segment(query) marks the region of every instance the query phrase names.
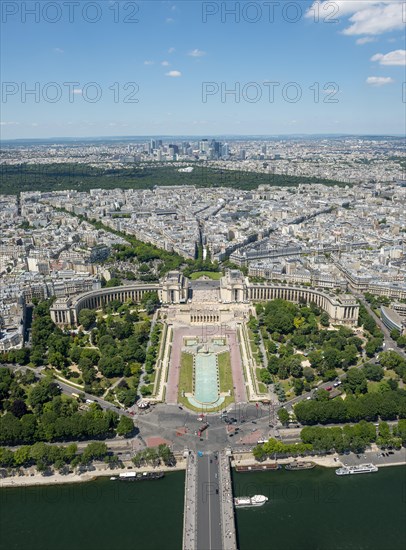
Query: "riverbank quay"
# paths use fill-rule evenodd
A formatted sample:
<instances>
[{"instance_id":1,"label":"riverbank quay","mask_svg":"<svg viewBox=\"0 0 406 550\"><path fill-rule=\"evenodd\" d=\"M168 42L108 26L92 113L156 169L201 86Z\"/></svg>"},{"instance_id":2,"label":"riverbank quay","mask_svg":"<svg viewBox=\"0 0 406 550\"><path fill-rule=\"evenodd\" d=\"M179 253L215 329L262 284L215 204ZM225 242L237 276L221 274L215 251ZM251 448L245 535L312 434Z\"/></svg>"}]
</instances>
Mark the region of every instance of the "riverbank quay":
<instances>
[{"instance_id":1,"label":"riverbank quay","mask_svg":"<svg viewBox=\"0 0 406 550\"><path fill-rule=\"evenodd\" d=\"M317 466L321 466L327 468L335 468L365 463L373 463L379 467L406 466L406 448L390 452L394 453L390 455L388 451L378 449L375 445L371 449L359 454L350 453L346 454L333 453L328 455L319 455L300 457L288 457L279 459L269 458L260 462L256 460L252 452L243 452L233 453L231 463L232 467L240 466L251 467L261 465L267 466L275 463L283 467L283 466L296 460L300 462L303 461L309 461L314 462Z\"/></svg>"},{"instance_id":2,"label":"riverbank quay","mask_svg":"<svg viewBox=\"0 0 406 550\"><path fill-rule=\"evenodd\" d=\"M167 473L186 469L186 460L181 456L177 461L176 465L171 467L163 465L156 467L151 466L137 467L130 463L122 468L111 469L107 464L99 463L94 464L95 469L81 473L73 472L75 473L62 474L58 472L54 472L50 475L43 475L36 471L35 467L21 470L23 474L0 478L0 488L21 487L29 486L48 485L66 484L73 483L88 482L101 477L118 477L120 473L133 472L156 472L161 471Z\"/></svg>"}]
</instances>

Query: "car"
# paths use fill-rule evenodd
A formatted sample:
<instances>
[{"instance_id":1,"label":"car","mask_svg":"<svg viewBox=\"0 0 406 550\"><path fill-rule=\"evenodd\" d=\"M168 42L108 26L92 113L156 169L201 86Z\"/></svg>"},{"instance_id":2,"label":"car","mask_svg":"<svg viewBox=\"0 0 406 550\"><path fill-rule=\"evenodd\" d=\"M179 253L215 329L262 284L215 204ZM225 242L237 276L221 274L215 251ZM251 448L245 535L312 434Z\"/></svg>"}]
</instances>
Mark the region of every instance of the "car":
<instances>
[{"instance_id":1,"label":"car","mask_svg":"<svg viewBox=\"0 0 406 550\"><path fill-rule=\"evenodd\" d=\"M332 385L335 387L337 387L341 385L342 383L341 381L337 381Z\"/></svg>"},{"instance_id":2,"label":"car","mask_svg":"<svg viewBox=\"0 0 406 550\"><path fill-rule=\"evenodd\" d=\"M219 490L217 488L216 490L216 494L219 494Z\"/></svg>"},{"instance_id":3,"label":"car","mask_svg":"<svg viewBox=\"0 0 406 550\"><path fill-rule=\"evenodd\" d=\"M326 391L332 391L333 387L332 389L332 386L330 386L326 388Z\"/></svg>"},{"instance_id":4,"label":"car","mask_svg":"<svg viewBox=\"0 0 406 550\"><path fill-rule=\"evenodd\" d=\"M233 437L234 435L235 434L231 433L230 432L229 437Z\"/></svg>"},{"instance_id":5,"label":"car","mask_svg":"<svg viewBox=\"0 0 406 550\"><path fill-rule=\"evenodd\" d=\"M307 400L311 400L311 396L309 396L305 399Z\"/></svg>"},{"instance_id":6,"label":"car","mask_svg":"<svg viewBox=\"0 0 406 550\"><path fill-rule=\"evenodd\" d=\"M394 451L389 451L388 455L389 454L390 455L394 454Z\"/></svg>"},{"instance_id":7,"label":"car","mask_svg":"<svg viewBox=\"0 0 406 550\"><path fill-rule=\"evenodd\" d=\"M177 407L181 410L183 410L183 407L181 406Z\"/></svg>"},{"instance_id":8,"label":"car","mask_svg":"<svg viewBox=\"0 0 406 550\"><path fill-rule=\"evenodd\" d=\"M210 461L211 464L213 462L211 458Z\"/></svg>"}]
</instances>

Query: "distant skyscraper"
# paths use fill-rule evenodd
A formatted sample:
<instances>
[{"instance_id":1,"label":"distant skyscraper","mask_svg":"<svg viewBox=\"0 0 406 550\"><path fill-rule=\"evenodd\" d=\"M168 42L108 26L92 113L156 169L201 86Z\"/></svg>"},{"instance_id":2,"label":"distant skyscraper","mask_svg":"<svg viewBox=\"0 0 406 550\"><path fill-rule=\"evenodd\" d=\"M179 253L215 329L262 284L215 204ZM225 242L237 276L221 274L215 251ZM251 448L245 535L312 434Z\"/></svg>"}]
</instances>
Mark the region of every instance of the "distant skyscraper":
<instances>
[{"instance_id":1,"label":"distant skyscraper","mask_svg":"<svg viewBox=\"0 0 406 550\"><path fill-rule=\"evenodd\" d=\"M241 149L239 155L240 160L245 160L246 158L246 151L245 149Z\"/></svg>"},{"instance_id":2,"label":"distant skyscraper","mask_svg":"<svg viewBox=\"0 0 406 550\"><path fill-rule=\"evenodd\" d=\"M226 143L222 146L221 151L221 155L224 159L225 158L229 156L229 147L227 143Z\"/></svg>"},{"instance_id":3,"label":"distant skyscraper","mask_svg":"<svg viewBox=\"0 0 406 550\"><path fill-rule=\"evenodd\" d=\"M202 139L199 143L199 151L202 152L208 153L209 151L210 146L208 140L206 139Z\"/></svg>"},{"instance_id":4,"label":"distant skyscraper","mask_svg":"<svg viewBox=\"0 0 406 550\"><path fill-rule=\"evenodd\" d=\"M151 139L150 144L150 146L152 150L155 149L156 149L156 141L153 139Z\"/></svg>"}]
</instances>

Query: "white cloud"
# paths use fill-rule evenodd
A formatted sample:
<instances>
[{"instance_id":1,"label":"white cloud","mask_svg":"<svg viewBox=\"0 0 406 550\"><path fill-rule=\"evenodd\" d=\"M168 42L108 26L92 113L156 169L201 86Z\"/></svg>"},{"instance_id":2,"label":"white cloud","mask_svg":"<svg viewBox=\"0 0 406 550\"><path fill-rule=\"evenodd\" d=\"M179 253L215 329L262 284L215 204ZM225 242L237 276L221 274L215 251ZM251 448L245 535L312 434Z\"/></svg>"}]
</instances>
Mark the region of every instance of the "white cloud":
<instances>
[{"instance_id":1,"label":"white cloud","mask_svg":"<svg viewBox=\"0 0 406 550\"><path fill-rule=\"evenodd\" d=\"M314 2L307 12L306 17L315 19L315 13L320 21L326 21L334 19L340 20L343 16L349 17L350 26L344 29L343 33L350 36L363 35L377 35L396 30L402 30L404 26L403 15L403 9L404 0L336 0L332 2L328 0L321 2ZM337 8L334 13L332 10L332 5Z\"/></svg>"},{"instance_id":2,"label":"white cloud","mask_svg":"<svg viewBox=\"0 0 406 550\"><path fill-rule=\"evenodd\" d=\"M166 23L170 24L175 22L175 21L174 19L169 17L170 18L166 18Z\"/></svg>"},{"instance_id":3,"label":"white cloud","mask_svg":"<svg viewBox=\"0 0 406 550\"><path fill-rule=\"evenodd\" d=\"M59 54L63 54L64 52L64 50L60 48L56 47L55 49L54 47L54 52Z\"/></svg>"},{"instance_id":4,"label":"white cloud","mask_svg":"<svg viewBox=\"0 0 406 550\"><path fill-rule=\"evenodd\" d=\"M356 40L356 42L357 45L363 45L368 43L375 42L376 40L375 38L369 37L363 37Z\"/></svg>"},{"instance_id":5,"label":"white cloud","mask_svg":"<svg viewBox=\"0 0 406 550\"><path fill-rule=\"evenodd\" d=\"M188 53L189 56L196 57L202 57L207 54L203 51L198 49L194 49Z\"/></svg>"},{"instance_id":6,"label":"white cloud","mask_svg":"<svg viewBox=\"0 0 406 550\"><path fill-rule=\"evenodd\" d=\"M178 77L182 76L182 73L180 71L176 70L173 70L166 73L165 72L165 76L172 77Z\"/></svg>"},{"instance_id":7,"label":"white cloud","mask_svg":"<svg viewBox=\"0 0 406 550\"><path fill-rule=\"evenodd\" d=\"M176 51L174 47L172 47L168 49L168 53L171 54L175 52Z\"/></svg>"},{"instance_id":8,"label":"white cloud","mask_svg":"<svg viewBox=\"0 0 406 550\"><path fill-rule=\"evenodd\" d=\"M371 57L371 61L379 61L380 65L391 66L406 66L406 50L402 50L398 49L400 50L396 50L386 53L388 54L384 54L378 53Z\"/></svg>"},{"instance_id":9,"label":"white cloud","mask_svg":"<svg viewBox=\"0 0 406 550\"><path fill-rule=\"evenodd\" d=\"M153 65L154 63L154 61L149 60L145 60L144 63L144 65L149 66L149 65Z\"/></svg>"},{"instance_id":10,"label":"white cloud","mask_svg":"<svg viewBox=\"0 0 406 550\"><path fill-rule=\"evenodd\" d=\"M170 63L167 61L165 60L161 62L161 65L164 66L170 66Z\"/></svg>"},{"instance_id":11,"label":"white cloud","mask_svg":"<svg viewBox=\"0 0 406 550\"><path fill-rule=\"evenodd\" d=\"M19 122L11 121L2 121L1 123L0 121L0 126L17 126L21 124Z\"/></svg>"},{"instance_id":12,"label":"white cloud","mask_svg":"<svg viewBox=\"0 0 406 550\"><path fill-rule=\"evenodd\" d=\"M366 83L373 86L378 87L393 83L395 81L390 77L383 77L371 76L373 77L369 77L366 79Z\"/></svg>"}]
</instances>

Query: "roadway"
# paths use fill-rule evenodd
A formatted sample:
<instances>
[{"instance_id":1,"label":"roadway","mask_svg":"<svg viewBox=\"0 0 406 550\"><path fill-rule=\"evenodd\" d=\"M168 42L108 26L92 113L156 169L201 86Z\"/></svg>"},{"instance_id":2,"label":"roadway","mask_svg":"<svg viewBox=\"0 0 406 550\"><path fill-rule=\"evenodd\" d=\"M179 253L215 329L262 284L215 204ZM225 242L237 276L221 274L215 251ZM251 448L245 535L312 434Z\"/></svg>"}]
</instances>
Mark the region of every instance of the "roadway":
<instances>
[{"instance_id":1,"label":"roadway","mask_svg":"<svg viewBox=\"0 0 406 550\"><path fill-rule=\"evenodd\" d=\"M375 313L370 306L363 296L358 294L354 294L364 306L368 312L375 321L382 332L383 332L384 336L385 349L382 351L388 351L388 349L392 349L402 356L404 358L406 358L406 352L401 348L397 344L390 336L390 331L379 317Z\"/></svg>"},{"instance_id":2,"label":"roadway","mask_svg":"<svg viewBox=\"0 0 406 550\"><path fill-rule=\"evenodd\" d=\"M197 522L197 550L222 550L222 545L221 511L219 488L219 466L217 453L212 453L201 456L197 456Z\"/></svg>"}]
</instances>

